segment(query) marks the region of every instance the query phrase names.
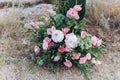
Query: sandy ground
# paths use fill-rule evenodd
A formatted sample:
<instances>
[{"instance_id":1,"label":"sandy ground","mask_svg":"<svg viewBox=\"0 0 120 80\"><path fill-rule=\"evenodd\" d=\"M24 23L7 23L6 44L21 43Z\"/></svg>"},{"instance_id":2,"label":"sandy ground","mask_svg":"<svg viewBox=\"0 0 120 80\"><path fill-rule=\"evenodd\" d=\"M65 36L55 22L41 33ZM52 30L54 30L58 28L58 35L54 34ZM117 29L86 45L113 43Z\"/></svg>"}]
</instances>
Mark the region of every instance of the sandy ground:
<instances>
[{"instance_id":1,"label":"sandy ground","mask_svg":"<svg viewBox=\"0 0 120 80\"><path fill-rule=\"evenodd\" d=\"M22 44L24 38L26 38L26 35L23 33L21 32L25 29L23 27L19 25L19 21L16 23L18 24L14 24L16 20L17 19L13 17L9 19L13 20L11 19L15 20L15 21L11 21L7 24L8 20L6 16L5 19L3 16L1 17L0 16L0 80L85 80L83 74L77 69L76 68L66 69L65 68L60 70L60 71L55 74L51 73L47 70L38 66L31 60L30 56L27 51L28 51L29 47L32 47L30 46L26 46ZM107 49L106 54L102 54L99 59L102 61L102 64L98 66L93 66L93 68L91 68L89 74L92 76L93 80L120 80L120 40L120 33L115 31L114 29L106 29L103 27L99 27L94 25L88 24L86 26L86 30L91 33L93 34L93 33L102 38L107 42ZM25 10L20 10L20 12L14 11L18 13L19 13L21 12L20 16L24 11ZM49 11L49 7L45 8L47 9L43 9L47 12ZM27 17L29 20L34 18L35 17ZM33 10L34 15L36 10L36 9ZM27 9L29 13L29 11L32 9ZM11 14L10 14L10 16L16 16ZM46 13L49 14L52 12L50 10L50 13ZM30 16L32 15L28 13L27 13ZM2 19L4 20L3 22L1 18L4 18ZM18 20L20 18L18 17L17 17ZM16 25L18 26L20 27L16 27ZM38 10L41 9L40 7ZM18 16L18 14L15 15ZM10 10L5 10L8 11ZM3 23L4 22L6 23Z\"/></svg>"}]
</instances>

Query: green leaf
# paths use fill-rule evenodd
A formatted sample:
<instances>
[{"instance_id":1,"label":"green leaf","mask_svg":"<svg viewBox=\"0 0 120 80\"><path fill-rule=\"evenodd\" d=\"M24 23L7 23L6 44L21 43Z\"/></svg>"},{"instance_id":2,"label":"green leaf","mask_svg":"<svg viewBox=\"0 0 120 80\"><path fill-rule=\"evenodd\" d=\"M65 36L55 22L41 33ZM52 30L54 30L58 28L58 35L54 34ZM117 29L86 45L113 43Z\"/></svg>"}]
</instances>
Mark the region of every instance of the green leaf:
<instances>
[{"instance_id":1,"label":"green leaf","mask_svg":"<svg viewBox=\"0 0 120 80\"><path fill-rule=\"evenodd\" d=\"M40 57L36 57L36 61L39 66L42 66L44 63L44 59L43 61Z\"/></svg>"},{"instance_id":2,"label":"green leaf","mask_svg":"<svg viewBox=\"0 0 120 80\"><path fill-rule=\"evenodd\" d=\"M56 23L56 22L54 18L55 17L50 16L50 24L51 22L54 26Z\"/></svg>"},{"instance_id":3,"label":"green leaf","mask_svg":"<svg viewBox=\"0 0 120 80\"><path fill-rule=\"evenodd\" d=\"M57 52L57 56L61 56L61 53Z\"/></svg>"},{"instance_id":4,"label":"green leaf","mask_svg":"<svg viewBox=\"0 0 120 80\"><path fill-rule=\"evenodd\" d=\"M76 66L76 67L82 71L83 72L86 79L87 80L91 80L91 78L88 74L89 70L88 69L90 65L88 63L80 64L76 61L73 61L73 62Z\"/></svg>"},{"instance_id":5,"label":"green leaf","mask_svg":"<svg viewBox=\"0 0 120 80\"><path fill-rule=\"evenodd\" d=\"M63 21L64 23L65 17L65 16L61 14L57 14L55 18L57 28L58 27L61 25L62 25Z\"/></svg>"},{"instance_id":6,"label":"green leaf","mask_svg":"<svg viewBox=\"0 0 120 80\"><path fill-rule=\"evenodd\" d=\"M88 52L94 56L94 57L98 57L98 53L99 49L97 47L95 48L88 49L90 50Z\"/></svg>"},{"instance_id":7,"label":"green leaf","mask_svg":"<svg viewBox=\"0 0 120 80\"><path fill-rule=\"evenodd\" d=\"M59 0L58 9L57 8L57 13L62 13L60 14L66 15L66 13L69 7L69 2L68 1L70 0Z\"/></svg>"}]
</instances>

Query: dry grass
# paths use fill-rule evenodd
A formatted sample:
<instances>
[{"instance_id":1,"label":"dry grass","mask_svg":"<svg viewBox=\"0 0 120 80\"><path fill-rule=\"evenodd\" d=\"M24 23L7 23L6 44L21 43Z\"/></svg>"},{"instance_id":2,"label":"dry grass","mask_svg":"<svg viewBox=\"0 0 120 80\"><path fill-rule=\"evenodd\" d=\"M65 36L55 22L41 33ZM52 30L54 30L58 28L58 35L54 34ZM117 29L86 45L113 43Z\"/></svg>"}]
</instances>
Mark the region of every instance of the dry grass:
<instances>
[{"instance_id":1,"label":"dry grass","mask_svg":"<svg viewBox=\"0 0 120 80\"><path fill-rule=\"evenodd\" d=\"M105 0L107 1L101 0L88 0L87 3L86 18L87 19L89 20L87 21L91 21L91 23L95 24L102 23L100 21L101 17L102 19L105 18L106 20L105 21L109 19L109 18L120 19L120 13L119 15L120 11L120 4L116 3L118 4L114 3L116 1L112 0Z\"/></svg>"},{"instance_id":2,"label":"dry grass","mask_svg":"<svg viewBox=\"0 0 120 80\"><path fill-rule=\"evenodd\" d=\"M21 16L20 9L18 9L12 8L14 9L9 8L11 9L6 9L0 10L0 15L1 13L0 18L0 55L6 54L7 55L13 55L13 54L17 55L24 52L20 52L24 50L22 50L23 45L20 43L22 43L22 39L24 36L22 33L22 27L20 25L20 20Z\"/></svg>"},{"instance_id":3,"label":"dry grass","mask_svg":"<svg viewBox=\"0 0 120 80\"><path fill-rule=\"evenodd\" d=\"M3 10L1 10L0 15L1 13L0 18L0 28L1 36L5 36L4 37L11 34L12 33L14 33L18 25L19 27L20 23L20 11L19 13L18 9L8 9L8 12L7 9Z\"/></svg>"}]
</instances>

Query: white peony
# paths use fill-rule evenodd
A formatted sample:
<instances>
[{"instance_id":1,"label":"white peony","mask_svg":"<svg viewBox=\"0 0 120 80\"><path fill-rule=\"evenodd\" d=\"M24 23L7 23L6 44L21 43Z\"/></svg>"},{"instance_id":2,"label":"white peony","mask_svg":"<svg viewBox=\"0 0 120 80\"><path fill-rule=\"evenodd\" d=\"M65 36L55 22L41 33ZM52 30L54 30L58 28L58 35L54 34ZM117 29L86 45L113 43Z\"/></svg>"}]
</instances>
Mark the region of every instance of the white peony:
<instances>
[{"instance_id":1,"label":"white peony","mask_svg":"<svg viewBox=\"0 0 120 80\"><path fill-rule=\"evenodd\" d=\"M52 33L52 40L57 43L60 42L62 42L64 38L64 35L62 31L58 30L54 30Z\"/></svg>"},{"instance_id":2,"label":"white peony","mask_svg":"<svg viewBox=\"0 0 120 80\"><path fill-rule=\"evenodd\" d=\"M76 35L73 33L68 34L66 36L65 43L67 48L73 48L77 47L78 43L78 39Z\"/></svg>"}]
</instances>

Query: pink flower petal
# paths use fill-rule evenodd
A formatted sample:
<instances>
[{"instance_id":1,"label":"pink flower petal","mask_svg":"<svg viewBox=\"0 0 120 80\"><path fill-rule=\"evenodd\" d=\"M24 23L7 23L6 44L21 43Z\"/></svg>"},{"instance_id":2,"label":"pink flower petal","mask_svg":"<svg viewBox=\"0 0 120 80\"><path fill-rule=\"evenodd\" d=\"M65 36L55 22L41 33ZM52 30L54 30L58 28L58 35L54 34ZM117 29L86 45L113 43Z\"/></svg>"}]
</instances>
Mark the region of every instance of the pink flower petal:
<instances>
[{"instance_id":1,"label":"pink flower petal","mask_svg":"<svg viewBox=\"0 0 120 80\"><path fill-rule=\"evenodd\" d=\"M45 37L43 41L47 42L48 44L52 41L51 40L49 37Z\"/></svg>"},{"instance_id":2,"label":"pink flower petal","mask_svg":"<svg viewBox=\"0 0 120 80\"><path fill-rule=\"evenodd\" d=\"M51 28L47 28L47 34L50 35L52 34L52 32Z\"/></svg>"},{"instance_id":3,"label":"pink flower petal","mask_svg":"<svg viewBox=\"0 0 120 80\"><path fill-rule=\"evenodd\" d=\"M72 67L72 62L69 60L68 60L62 64L66 65L65 66L69 68Z\"/></svg>"},{"instance_id":4,"label":"pink flower petal","mask_svg":"<svg viewBox=\"0 0 120 80\"><path fill-rule=\"evenodd\" d=\"M35 54L36 54L37 56L40 51L39 47L37 46L35 46L34 49Z\"/></svg>"},{"instance_id":5,"label":"pink flower petal","mask_svg":"<svg viewBox=\"0 0 120 80\"><path fill-rule=\"evenodd\" d=\"M91 42L95 47L97 44L98 38L96 36L92 36L91 41Z\"/></svg>"},{"instance_id":6,"label":"pink flower petal","mask_svg":"<svg viewBox=\"0 0 120 80\"><path fill-rule=\"evenodd\" d=\"M82 57L81 59L80 57L79 64L82 64L86 63L87 59L86 57Z\"/></svg>"},{"instance_id":7,"label":"pink flower petal","mask_svg":"<svg viewBox=\"0 0 120 80\"><path fill-rule=\"evenodd\" d=\"M54 59L55 62L58 62L60 60L60 56L55 56Z\"/></svg>"},{"instance_id":8,"label":"pink flower petal","mask_svg":"<svg viewBox=\"0 0 120 80\"><path fill-rule=\"evenodd\" d=\"M72 8L70 8L67 12L66 16L69 18L75 18L77 21L79 18L79 16L77 11Z\"/></svg>"},{"instance_id":9,"label":"pink flower petal","mask_svg":"<svg viewBox=\"0 0 120 80\"><path fill-rule=\"evenodd\" d=\"M86 56L87 60L91 60L91 54L89 52Z\"/></svg>"},{"instance_id":10,"label":"pink flower petal","mask_svg":"<svg viewBox=\"0 0 120 80\"><path fill-rule=\"evenodd\" d=\"M81 33L81 38L85 38L87 34L87 32L83 31Z\"/></svg>"},{"instance_id":11,"label":"pink flower petal","mask_svg":"<svg viewBox=\"0 0 120 80\"><path fill-rule=\"evenodd\" d=\"M72 8L77 11L81 11L82 9L81 5L76 5Z\"/></svg>"},{"instance_id":12,"label":"pink flower petal","mask_svg":"<svg viewBox=\"0 0 120 80\"><path fill-rule=\"evenodd\" d=\"M43 49L43 50L47 50L48 48L48 44L45 40L42 45Z\"/></svg>"},{"instance_id":13,"label":"pink flower petal","mask_svg":"<svg viewBox=\"0 0 120 80\"><path fill-rule=\"evenodd\" d=\"M78 14L77 14L73 16L75 17L74 18L77 20L80 18Z\"/></svg>"},{"instance_id":14,"label":"pink flower petal","mask_svg":"<svg viewBox=\"0 0 120 80\"><path fill-rule=\"evenodd\" d=\"M70 30L69 28L63 28L62 31L65 36Z\"/></svg>"},{"instance_id":15,"label":"pink flower petal","mask_svg":"<svg viewBox=\"0 0 120 80\"><path fill-rule=\"evenodd\" d=\"M72 59L75 60L76 58L76 60L80 58L81 54L82 53L73 53L72 55Z\"/></svg>"},{"instance_id":16,"label":"pink flower petal","mask_svg":"<svg viewBox=\"0 0 120 80\"><path fill-rule=\"evenodd\" d=\"M65 46L61 46L57 49L59 50L57 51L62 53L66 51L66 47Z\"/></svg>"},{"instance_id":17,"label":"pink flower petal","mask_svg":"<svg viewBox=\"0 0 120 80\"><path fill-rule=\"evenodd\" d=\"M49 48L53 46L55 45L53 44L55 43L51 42L48 44Z\"/></svg>"}]
</instances>

